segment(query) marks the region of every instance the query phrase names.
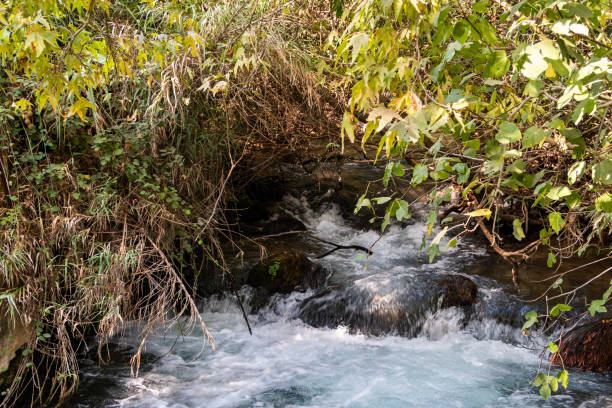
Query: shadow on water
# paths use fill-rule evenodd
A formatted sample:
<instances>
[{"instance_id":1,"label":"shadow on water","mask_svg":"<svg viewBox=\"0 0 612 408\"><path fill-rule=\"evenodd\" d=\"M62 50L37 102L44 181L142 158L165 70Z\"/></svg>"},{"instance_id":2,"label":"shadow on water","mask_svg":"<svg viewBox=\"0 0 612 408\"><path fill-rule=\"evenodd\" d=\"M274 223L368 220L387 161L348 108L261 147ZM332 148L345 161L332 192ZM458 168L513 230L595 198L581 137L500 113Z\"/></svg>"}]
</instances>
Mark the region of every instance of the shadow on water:
<instances>
[{"instance_id":1,"label":"shadow on water","mask_svg":"<svg viewBox=\"0 0 612 408\"><path fill-rule=\"evenodd\" d=\"M544 402L529 382L537 371L541 359L520 331L525 312L539 305L520 303L514 294L509 267L486 250L486 244L476 239L463 241L430 264L420 248L425 225L418 220L391 228L374 248L374 255L367 259L349 251L338 251L318 262L333 272L323 288L268 297L263 307L249 315L254 335L249 336L232 293L213 296L202 303L203 317L216 339L217 351L204 353L198 360L190 361L199 351L201 337L196 333L179 338L169 355L156 360L174 346L175 337L152 339L138 379L130 378L129 358L139 342L128 334L114 348L109 365L100 367L94 355L85 355L80 388L71 407L173 407L423 407L589 407L612 406L612 379L609 375L570 371L570 388ZM300 220L312 233L337 243L368 246L379 238L378 232L364 230L347 221L339 205L322 204L314 211L300 195L286 196L279 208ZM297 235L261 241L271 250L298 249L313 257L329 248L307 237ZM533 296L546 287L531 283L547 276L540 254L532 264L525 266L520 296ZM474 283L477 288L474 298L447 304L445 299L465 293L461 285L441 292L439 280L458 276ZM258 248L246 249L242 265L235 265L242 275L260 258ZM240 291L246 306L257 291L245 286ZM567 287L580 284L577 277L567 276ZM349 172L344 172L343 184L352 185Z\"/></svg>"}]
</instances>

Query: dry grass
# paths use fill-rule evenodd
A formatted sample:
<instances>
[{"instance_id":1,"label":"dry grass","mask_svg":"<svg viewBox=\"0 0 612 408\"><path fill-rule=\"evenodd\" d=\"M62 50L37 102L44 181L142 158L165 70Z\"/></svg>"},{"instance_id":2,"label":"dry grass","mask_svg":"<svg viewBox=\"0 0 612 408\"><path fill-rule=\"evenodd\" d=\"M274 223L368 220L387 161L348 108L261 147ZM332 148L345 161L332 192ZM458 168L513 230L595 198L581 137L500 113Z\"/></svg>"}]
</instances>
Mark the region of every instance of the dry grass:
<instances>
[{"instance_id":1,"label":"dry grass","mask_svg":"<svg viewBox=\"0 0 612 408\"><path fill-rule=\"evenodd\" d=\"M33 331L15 381L4 396L3 407L25 402L33 406L66 401L78 385L78 353L95 334L101 347L129 321L141 321L141 345L132 361L133 374L137 376L141 353L148 335L187 315L181 335L197 328L203 330L203 346L214 343L197 309L192 289L181 275L181 258L188 252L203 260L203 267L226 269L220 244L233 236L225 214L236 188L244 185L262 166L249 160L256 151L265 151L271 164L278 155L305 151L311 138L337 136L336 119L346 97L326 90L316 73L315 58L329 30L328 2L262 2L247 0L219 4L198 12L200 33L206 44L224 44L208 53L174 55L171 62L157 71L149 88L145 87L150 71L130 78L117 74L105 91L113 95L106 101L101 89L92 123L86 124L45 112L33 118L39 129L28 129L21 118L0 121L0 135L9 148L1 159L9 174L14 201L4 200L0 209L0 304L9 305L7 317L18 319ZM143 29L118 11L109 23L98 14L91 21L110 45L129 42L144 34ZM223 51L236 51L242 46L250 62L247 68ZM204 87L223 77L228 86L221 91ZM161 9L158 16L146 16L159 25L169 11ZM12 88L27 93L27 85L22 82ZM208 58L212 64L202 69L203 58ZM133 59L128 48L122 59Z\"/></svg>"}]
</instances>

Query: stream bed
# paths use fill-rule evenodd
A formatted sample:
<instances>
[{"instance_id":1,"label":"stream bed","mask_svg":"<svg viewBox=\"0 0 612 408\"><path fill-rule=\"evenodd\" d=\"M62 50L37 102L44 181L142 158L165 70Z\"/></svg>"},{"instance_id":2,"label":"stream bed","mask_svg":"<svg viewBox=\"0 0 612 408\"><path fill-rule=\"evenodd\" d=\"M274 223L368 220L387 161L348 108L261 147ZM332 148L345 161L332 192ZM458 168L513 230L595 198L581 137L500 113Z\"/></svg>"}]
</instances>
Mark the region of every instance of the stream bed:
<instances>
[{"instance_id":1,"label":"stream bed","mask_svg":"<svg viewBox=\"0 0 612 408\"><path fill-rule=\"evenodd\" d=\"M202 303L202 316L215 339L216 352L207 348L200 356L202 337L198 331L176 338L176 327L149 340L139 376L135 379L130 376L129 358L138 346L140 340L128 332L114 342L115 357L109 365L99 366L93 359L84 361L79 392L73 403L73 407L153 407L157 408L294 407L612 407L612 378L608 375L570 371L570 386L544 401L529 383L536 374L542 358L520 331L520 324L529 306L514 300L509 287L478 272L497 267L480 242L461 241L456 247L447 250L431 264L420 247L425 224L417 221L402 227L394 226L377 242L369 259L355 251L339 250L317 261L330 271L325 290L295 292L285 295L275 294L265 307L249 314L253 335L249 334L234 295L215 296ZM314 212L296 198L288 198L286 209L302 220L313 234L340 244L369 246L380 237L376 231L362 231L347 224L333 204ZM469 307L440 308L440 302L431 301L430 288L437 278L458 274L470 278L478 288L476 302ZM375 316L390 310L400 315L406 330L393 326L393 318L380 335L369 335L368 325L377 323L364 318L351 325L351 320L336 316ZM313 259L330 248L306 237L297 240ZM245 286L239 291L247 307L254 290Z\"/></svg>"}]
</instances>

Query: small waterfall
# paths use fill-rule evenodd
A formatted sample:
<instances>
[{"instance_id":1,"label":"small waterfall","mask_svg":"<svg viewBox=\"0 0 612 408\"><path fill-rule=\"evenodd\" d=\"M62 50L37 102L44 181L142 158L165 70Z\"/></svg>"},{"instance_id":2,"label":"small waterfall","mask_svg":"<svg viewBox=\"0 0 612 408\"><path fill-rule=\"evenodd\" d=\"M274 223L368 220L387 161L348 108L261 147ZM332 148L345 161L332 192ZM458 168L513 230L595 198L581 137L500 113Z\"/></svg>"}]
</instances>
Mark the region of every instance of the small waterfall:
<instances>
[{"instance_id":1,"label":"small waterfall","mask_svg":"<svg viewBox=\"0 0 612 408\"><path fill-rule=\"evenodd\" d=\"M381 239L377 231L363 231L347 223L336 205L321 205L317 211L310 208L306 200L298 197L286 197L281 206L285 212L297 216L314 234L339 244L368 246L377 241L370 259L350 251L338 251L318 261L332 272L325 286L316 290L273 295L265 299L263 307L249 308L260 294L256 289L245 286L238 291L248 312L254 335L249 334L233 293L212 296L202 303L203 317L215 337L217 351L207 351L194 361L202 344L200 334L162 336L150 339L147 351L159 357L150 359L139 378L131 379L125 359L103 368L93 363L85 369L77 406L86 407L224 408L244 407L585 407L608 406L612 401L612 381L605 376L572 372L570 388L544 402L529 383L537 371L540 360L520 330L526 311L533 307L524 305L509 296L509 291L491 278L470 274L474 264L490 262L487 253L479 244L464 240L430 264L420 248L425 226L421 220L405 227L393 226ZM327 250L321 243L304 237L303 250L314 256ZM122 350L135 350L139 339L128 336L120 341Z\"/></svg>"}]
</instances>

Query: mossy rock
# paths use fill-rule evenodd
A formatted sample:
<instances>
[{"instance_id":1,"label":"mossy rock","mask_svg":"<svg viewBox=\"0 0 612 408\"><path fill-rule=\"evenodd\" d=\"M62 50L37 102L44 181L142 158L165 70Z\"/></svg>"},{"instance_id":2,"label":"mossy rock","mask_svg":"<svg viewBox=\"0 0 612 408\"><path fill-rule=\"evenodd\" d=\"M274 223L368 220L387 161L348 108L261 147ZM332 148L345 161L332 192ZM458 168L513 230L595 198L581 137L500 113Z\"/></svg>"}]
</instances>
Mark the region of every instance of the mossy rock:
<instances>
[{"instance_id":1,"label":"mossy rock","mask_svg":"<svg viewBox=\"0 0 612 408\"><path fill-rule=\"evenodd\" d=\"M564 364L565 367L577 368L583 370L601 372L607 372L612 371L612 319L593 322L578 327L565 334L559 348L559 351L551 356L551 362L554 364Z\"/></svg>"},{"instance_id":2,"label":"mossy rock","mask_svg":"<svg viewBox=\"0 0 612 408\"><path fill-rule=\"evenodd\" d=\"M328 273L319 265L309 260L304 253L297 251L285 251L270 255L250 270L247 281L248 284L257 288L264 288L272 293L290 293L297 288L304 289L315 289L324 285Z\"/></svg>"}]
</instances>

